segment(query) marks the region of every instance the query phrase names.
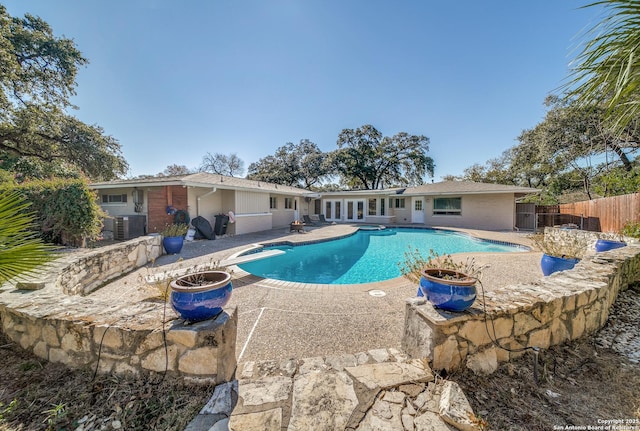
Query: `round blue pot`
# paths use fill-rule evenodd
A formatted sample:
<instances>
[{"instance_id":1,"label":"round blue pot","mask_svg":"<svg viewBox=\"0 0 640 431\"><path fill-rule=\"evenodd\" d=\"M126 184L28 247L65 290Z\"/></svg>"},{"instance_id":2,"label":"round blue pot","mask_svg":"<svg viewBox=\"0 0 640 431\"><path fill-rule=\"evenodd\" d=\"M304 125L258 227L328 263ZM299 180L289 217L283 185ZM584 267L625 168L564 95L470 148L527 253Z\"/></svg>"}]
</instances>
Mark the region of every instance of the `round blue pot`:
<instances>
[{"instance_id":1,"label":"round blue pot","mask_svg":"<svg viewBox=\"0 0 640 431\"><path fill-rule=\"evenodd\" d=\"M177 236L173 237L163 237L163 246L167 254L175 254L180 253L183 246L184 240L184 236Z\"/></svg>"},{"instance_id":2,"label":"round blue pot","mask_svg":"<svg viewBox=\"0 0 640 431\"><path fill-rule=\"evenodd\" d=\"M462 311L470 307L476 299L477 293L475 284L477 280L457 271L440 269L425 269L420 280L420 286L421 296L425 296L435 307L449 311ZM452 279L442 278L442 275L445 275Z\"/></svg>"},{"instance_id":3,"label":"round blue pot","mask_svg":"<svg viewBox=\"0 0 640 431\"><path fill-rule=\"evenodd\" d=\"M622 241L609 240L603 239L598 239L595 244L595 248L596 252L602 252L623 247L626 246L626 243Z\"/></svg>"},{"instance_id":4,"label":"round blue pot","mask_svg":"<svg viewBox=\"0 0 640 431\"><path fill-rule=\"evenodd\" d=\"M223 271L204 271L180 277L170 283L170 302L172 307L181 318L191 321L200 321L215 317L222 312L222 307L228 303L232 293L231 275Z\"/></svg>"},{"instance_id":5,"label":"round blue pot","mask_svg":"<svg viewBox=\"0 0 640 431\"><path fill-rule=\"evenodd\" d=\"M547 276L555 272L573 269L576 263L580 260L576 258L567 258L552 256L545 254L543 254L541 261L541 268L544 276Z\"/></svg>"}]
</instances>

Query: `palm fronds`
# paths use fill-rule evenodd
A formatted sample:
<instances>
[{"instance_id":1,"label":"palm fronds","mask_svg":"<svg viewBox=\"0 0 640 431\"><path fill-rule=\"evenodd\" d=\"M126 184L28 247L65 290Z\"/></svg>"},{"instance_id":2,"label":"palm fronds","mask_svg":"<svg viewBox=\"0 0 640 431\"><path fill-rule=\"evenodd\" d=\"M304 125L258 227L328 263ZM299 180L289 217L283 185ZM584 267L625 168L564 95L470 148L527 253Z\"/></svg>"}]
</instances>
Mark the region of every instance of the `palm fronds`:
<instances>
[{"instance_id":1,"label":"palm fronds","mask_svg":"<svg viewBox=\"0 0 640 431\"><path fill-rule=\"evenodd\" d=\"M54 258L52 247L44 243L33 229L34 223L34 215L28 211L29 203L24 200L18 192L14 191L0 192L0 284L12 278L22 276L40 269Z\"/></svg>"},{"instance_id":2,"label":"palm fronds","mask_svg":"<svg viewBox=\"0 0 640 431\"><path fill-rule=\"evenodd\" d=\"M640 88L640 0L601 0L585 6L586 8L595 7L604 7L605 17L585 33L586 42L582 45L582 50L571 65L570 81L565 86L569 89L568 96L575 99L581 106L606 106L607 116L614 130L621 131L640 114L640 97L638 96Z\"/></svg>"}]
</instances>

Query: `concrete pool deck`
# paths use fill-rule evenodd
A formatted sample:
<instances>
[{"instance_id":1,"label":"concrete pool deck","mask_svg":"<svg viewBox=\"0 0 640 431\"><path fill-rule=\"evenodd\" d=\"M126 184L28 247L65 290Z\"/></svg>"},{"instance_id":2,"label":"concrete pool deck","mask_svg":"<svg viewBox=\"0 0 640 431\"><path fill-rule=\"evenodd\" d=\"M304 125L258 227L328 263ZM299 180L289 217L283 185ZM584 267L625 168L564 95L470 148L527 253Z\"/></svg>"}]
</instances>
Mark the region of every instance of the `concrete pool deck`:
<instances>
[{"instance_id":1,"label":"concrete pool deck","mask_svg":"<svg viewBox=\"0 0 640 431\"><path fill-rule=\"evenodd\" d=\"M367 284L343 285L321 285L289 282L265 279L248 274L236 267L231 267L234 271L233 277L234 291L228 307L238 306L238 328L236 354L239 362L259 360L298 358L354 353L383 348L400 348L405 315L405 299L416 295L417 286L402 278ZM180 255L163 255L156 260L154 267L141 269L94 292L91 296L127 297L132 300L132 295L150 296L150 288L122 289L126 285L140 285L145 275L225 260L255 244L282 241L300 243L344 236L356 231L357 226L344 224L311 227L304 233L290 233L288 227L250 234L186 243ZM539 264L541 252L520 252L516 253L466 253L457 256L473 256L478 263L492 265L483 272L483 285L485 289L535 280L542 276ZM526 234L510 232L494 232L457 229L481 238L528 245L530 241ZM384 291L384 296L373 296L368 293L372 290Z\"/></svg>"}]
</instances>

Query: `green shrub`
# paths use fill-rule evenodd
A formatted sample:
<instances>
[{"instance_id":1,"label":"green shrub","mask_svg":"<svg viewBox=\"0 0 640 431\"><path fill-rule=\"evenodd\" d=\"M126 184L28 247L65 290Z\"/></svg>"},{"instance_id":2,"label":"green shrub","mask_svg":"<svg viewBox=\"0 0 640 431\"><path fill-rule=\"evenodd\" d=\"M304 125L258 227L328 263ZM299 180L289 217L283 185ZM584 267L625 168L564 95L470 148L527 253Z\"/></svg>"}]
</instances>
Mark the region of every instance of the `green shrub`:
<instances>
[{"instance_id":1,"label":"green shrub","mask_svg":"<svg viewBox=\"0 0 640 431\"><path fill-rule=\"evenodd\" d=\"M627 222L621 231L621 234L628 237L639 238L640 238L640 222Z\"/></svg>"},{"instance_id":2,"label":"green shrub","mask_svg":"<svg viewBox=\"0 0 640 431\"><path fill-rule=\"evenodd\" d=\"M36 222L44 240L52 243L79 246L83 245L84 241L97 238L101 230L104 214L98 204L95 192L89 189L88 184L82 180L49 180L28 182L12 187L32 203L31 210L36 213Z\"/></svg>"}]
</instances>

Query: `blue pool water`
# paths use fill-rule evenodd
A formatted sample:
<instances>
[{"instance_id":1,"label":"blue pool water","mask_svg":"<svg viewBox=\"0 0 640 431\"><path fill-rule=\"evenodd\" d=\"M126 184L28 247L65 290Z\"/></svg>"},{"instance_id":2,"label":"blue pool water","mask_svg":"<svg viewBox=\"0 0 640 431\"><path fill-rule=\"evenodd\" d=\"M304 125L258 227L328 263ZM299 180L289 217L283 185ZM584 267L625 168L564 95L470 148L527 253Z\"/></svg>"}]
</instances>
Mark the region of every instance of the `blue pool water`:
<instances>
[{"instance_id":1,"label":"blue pool water","mask_svg":"<svg viewBox=\"0 0 640 431\"><path fill-rule=\"evenodd\" d=\"M347 238L306 245L265 247L264 250L284 250L284 254L241 264L240 268L252 274L266 278L298 282L328 284L354 284L376 282L401 276L398 264L404 257L404 253L410 248L416 248L427 258L431 248L439 254L449 254L463 252L508 252L521 251L525 249L506 245L496 244L453 231L426 229L392 228L381 230L360 230Z\"/></svg>"}]
</instances>

